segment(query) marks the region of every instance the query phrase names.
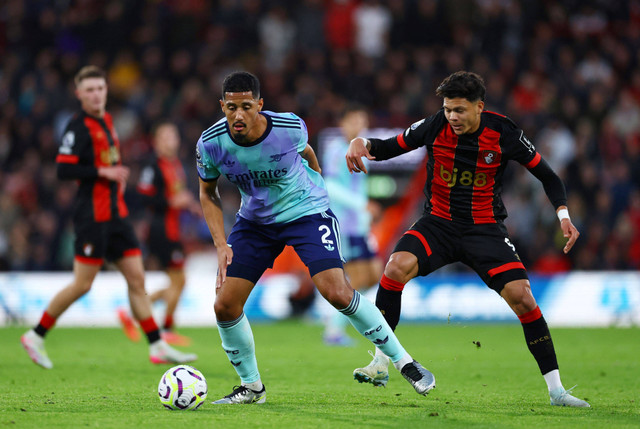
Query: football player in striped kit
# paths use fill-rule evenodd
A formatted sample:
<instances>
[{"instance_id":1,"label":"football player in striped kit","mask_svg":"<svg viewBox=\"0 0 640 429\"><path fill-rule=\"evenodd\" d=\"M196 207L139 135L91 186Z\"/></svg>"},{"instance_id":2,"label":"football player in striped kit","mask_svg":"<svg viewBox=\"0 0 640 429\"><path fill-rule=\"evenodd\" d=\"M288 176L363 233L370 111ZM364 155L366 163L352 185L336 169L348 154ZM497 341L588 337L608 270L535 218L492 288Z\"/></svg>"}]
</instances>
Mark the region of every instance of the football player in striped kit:
<instances>
[{"instance_id":1,"label":"football player in striped kit","mask_svg":"<svg viewBox=\"0 0 640 429\"><path fill-rule=\"evenodd\" d=\"M520 259L503 223L507 213L500 197L504 170L508 161L513 160L524 166L541 182L550 201L556 210L563 234L568 240L564 248L565 254L571 249L580 234L569 218L566 193L562 181L535 149L522 130L506 116L484 110L485 88L482 78L475 73L460 71L449 76L437 88L436 95L443 98L443 108L435 114L413 124L399 135L383 140L358 137L351 141L346 157L349 170L354 173L367 172L363 159L382 161L423 146L428 150L427 177L424 189L426 200L423 214L399 240L385 268L376 297L376 304L394 331L400 319L401 295L406 283L417 276L425 276L445 265L459 261L471 267L489 287L501 295L520 320L528 347L534 357L547 384L552 406L590 407L588 403L573 396L562 386L555 351L547 324L532 294L526 270ZM377 349L373 360L368 366L354 370L354 377L375 384L386 384L388 358Z\"/></svg>"}]
</instances>

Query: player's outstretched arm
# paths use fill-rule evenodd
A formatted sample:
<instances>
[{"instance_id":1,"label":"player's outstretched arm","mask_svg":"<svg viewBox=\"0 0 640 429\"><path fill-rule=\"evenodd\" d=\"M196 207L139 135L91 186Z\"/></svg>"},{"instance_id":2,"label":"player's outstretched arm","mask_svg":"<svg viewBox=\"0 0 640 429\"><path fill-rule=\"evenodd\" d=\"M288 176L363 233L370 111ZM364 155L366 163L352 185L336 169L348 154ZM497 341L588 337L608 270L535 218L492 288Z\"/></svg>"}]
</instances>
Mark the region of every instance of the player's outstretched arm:
<instances>
[{"instance_id":1,"label":"player's outstretched arm","mask_svg":"<svg viewBox=\"0 0 640 429\"><path fill-rule=\"evenodd\" d=\"M563 236L568 239L563 251L566 255L570 251L573 246L578 238L580 234L576 227L573 224L568 214L567 206L559 206L556 212L560 220L561 228L563 232Z\"/></svg>"},{"instance_id":2,"label":"player's outstretched arm","mask_svg":"<svg viewBox=\"0 0 640 429\"><path fill-rule=\"evenodd\" d=\"M226 280L226 271L233 258L233 250L227 245L224 229L224 221L221 201L217 186L217 180L207 181L199 180L199 194L202 207L203 215L210 231L217 252L218 262L218 271L216 287L220 287Z\"/></svg>"},{"instance_id":3,"label":"player's outstretched arm","mask_svg":"<svg viewBox=\"0 0 640 429\"><path fill-rule=\"evenodd\" d=\"M362 157L365 157L370 160L374 160L376 158L369 153L371 145L368 139L357 137L350 142L346 156L345 156L348 169L350 173L358 173L360 172L367 173L366 167L362 161Z\"/></svg>"}]
</instances>

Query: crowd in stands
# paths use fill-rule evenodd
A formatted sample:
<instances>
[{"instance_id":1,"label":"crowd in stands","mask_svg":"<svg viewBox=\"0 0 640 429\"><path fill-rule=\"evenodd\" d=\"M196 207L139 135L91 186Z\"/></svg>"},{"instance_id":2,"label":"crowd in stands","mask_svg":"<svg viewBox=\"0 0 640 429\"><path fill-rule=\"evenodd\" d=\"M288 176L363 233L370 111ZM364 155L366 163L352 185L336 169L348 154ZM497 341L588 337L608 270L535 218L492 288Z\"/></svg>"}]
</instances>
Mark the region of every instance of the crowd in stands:
<instances>
[{"instance_id":1,"label":"crowd in stands","mask_svg":"<svg viewBox=\"0 0 640 429\"><path fill-rule=\"evenodd\" d=\"M369 107L373 127L405 127L440 108L442 102L434 94L437 84L451 72L464 69L480 73L487 84L486 109L509 115L520 126L566 183L572 220L582 234L570 255L562 255L563 239L554 211L537 180L519 165L508 169L503 196L509 215L507 226L522 259L530 271L546 273L580 270L640 270L640 0L272 0L4 0L0 10L0 270L69 270L73 260L71 213L76 184L57 180L55 162L58 142L65 125L79 105L73 94L73 76L83 65L94 64L108 71L109 93L108 111L113 115L121 143L124 163L132 168L127 198L141 238L145 233L144 210L134 192L139 169L150 152L150 129L159 119L170 119L180 127L182 139L181 155L194 193L198 186L192 153L201 132L222 117L219 105L221 78L233 70L246 69L260 77L266 110L295 112L307 122L312 145L320 130L333 124L346 102L359 102ZM210 246L210 237L198 218L183 219L188 250ZM237 205L238 197L228 192L225 204Z\"/></svg>"}]
</instances>

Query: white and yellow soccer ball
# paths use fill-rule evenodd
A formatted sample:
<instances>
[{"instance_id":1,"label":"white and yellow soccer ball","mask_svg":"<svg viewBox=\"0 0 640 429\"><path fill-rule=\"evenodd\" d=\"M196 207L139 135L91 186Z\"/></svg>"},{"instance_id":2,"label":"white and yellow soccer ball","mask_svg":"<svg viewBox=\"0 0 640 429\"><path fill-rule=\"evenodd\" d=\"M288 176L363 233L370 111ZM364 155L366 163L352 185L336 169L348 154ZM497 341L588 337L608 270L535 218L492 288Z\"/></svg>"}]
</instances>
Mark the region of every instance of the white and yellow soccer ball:
<instances>
[{"instance_id":1,"label":"white and yellow soccer ball","mask_svg":"<svg viewBox=\"0 0 640 429\"><path fill-rule=\"evenodd\" d=\"M174 410L194 410L200 407L204 402L206 398L208 390L207 384L204 376L200 371L188 365L177 365L167 370L163 375L158 386L158 393L160 401L167 409Z\"/></svg>"}]
</instances>

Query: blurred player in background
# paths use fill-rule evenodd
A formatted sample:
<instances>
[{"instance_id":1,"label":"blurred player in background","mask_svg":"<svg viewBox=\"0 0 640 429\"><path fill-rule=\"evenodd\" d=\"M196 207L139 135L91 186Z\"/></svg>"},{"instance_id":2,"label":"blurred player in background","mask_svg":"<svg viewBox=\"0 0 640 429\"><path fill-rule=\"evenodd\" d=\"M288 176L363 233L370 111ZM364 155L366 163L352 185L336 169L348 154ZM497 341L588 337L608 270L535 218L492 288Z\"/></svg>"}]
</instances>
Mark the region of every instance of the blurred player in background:
<instances>
[{"instance_id":1,"label":"blurred player in background","mask_svg":"<svg viewBox=\"0 0 640 429\"><path fill-rule=\"evenodd\" d=\"M169 283L166 287L150 294L151 303L161 300L166 303L165 318L161 336L168 344L185 345L190 344L190 339L174 332L174 314L186 282L184 267L185 259L184 249L180 237L180 213L185 210L197 215L201 214L200 204L187 188L185 171L179 159L180 137L177 126L169 122L161 122L154 127L153 138L154 157L142 170L137 188L138 192L142 197L144 205L148 207L152 214L147 242L149 254L156 259L160 267L168 274ZM119 316L129 337L136 341L139 332L126 313L120 309Z\"/></svg>"},{"instance_id":2,"label":"blurred player in background","mask_svg":"<svg viewBox=\"0 0 640 429\"><path fill-rule=\"evenodd\" d=\"M329 200L314 151L307 143L308 137L305 122L293 113L276 113L262 110L264 102L260 95L260 85L257 77L245 72L234 72L224 79L220 103L225 117L203 132L196 146L197 169L200 179L200 198L204 215L217 250L218 270L214 307L223 349L241 380L241 385L213 404L239 404L262 403L266 402L266 391L259 374L252 331L248 320L243 311L244 305L257 281L287 244L293 247L307 267L316 286L325 299L347 316L358 332L377 345L392 361L419 394L427 394L435 385L435 378L405 351L376 307L351 288L344 274L339 247L340 237L335 217L329 208ZM242 203L227 242L225 234L221 200L217 188L218 179L222 176L237 186L241 194Z\"/></svg>"},{"instance_id":3,"label":"blurred player in background","mask_svg":"<svg viewBox=\"0 0 640 429\"><path fill-rule=\"evenodd\" d=\"M460 71L448 76L437 88L436 95L443 98L443 108L435 114L411 125L404 133L385 140L357 138L352 141L346 156L347 165L352 173L367 172L363 159L382 161L425 145L428 153L427 176L424 191L426 200L423 214L399 240L385 268L377 293L376 304L394 331L400 319L401 295L405 284L414 277L426 275L447 264L460 261L471 267L489 287L501 295L520 320L528 347L546 381L552 406L590 407L588 403L573 396L562 386L555 350L547 324L532 294L526 270L510 240L503 220L508 216L500 197L504 170L511 159L524 166L542 183L547 196L557 212L563 234L568 240L564 248L565 254L571 249L580 234L569 218L564 184L518 127L508 117L484 110L485 88L482 78L474 73ZM355 369L354 376L358 381L386 385L388 358L377 349L373 360L367 367Z\"/></svg>"},{"instance_id":4,"label":"blurred player in background","mask_svg":"<svg viewBox=\"0 0 640 429\"><path fill-rule=\"evenodd\" d=\"M368 126L368 113L362 105L348 105L342 113L339 124L341 135L331 139L322 152L322 172L330 199L331 208L340 222L341 246L342 255L345 260L344 269L350 284L354 289L359 291L377 283L382 275L382 263L377 257L370 235L371 217L368 207L367 175L352 175L343 160L350 141L360 135ZM353 340L344 332L349 320L339 312L334 312L326 322L323 339L329 345L346 346L353 345Z\"/></svg>"},{"instance_id":5,"label":"blurred player in background","mask_svg":"<svg viewBox=\"0 0 640 429\"><path fill-rule=\"evenodd\" d=\"M111 116L106 110L107 86L104 71L94 66L86 66L79 71L75 78L76 95L81 104L81 109L71 120L65 130L56 160L59 178L65 180L77 180L79 184L73 219L75 238L74 281L55 295L44 312L38 325L20 337L22 345L36 364L48 369L54 367L44 348L44 337L67 308L91 289L92 283L106 260L113 262L126 279L131 310L143 329L149 342L150 360L154 363L180 363L194 361L197 355L184 353L170 347L160 336L160 331L152 315L150 302L145 290L143 262L139 245L128 218L128 210L123 197L129 169L121 164L119 141L114 128Z\"/></svg>"}]
</instances>

